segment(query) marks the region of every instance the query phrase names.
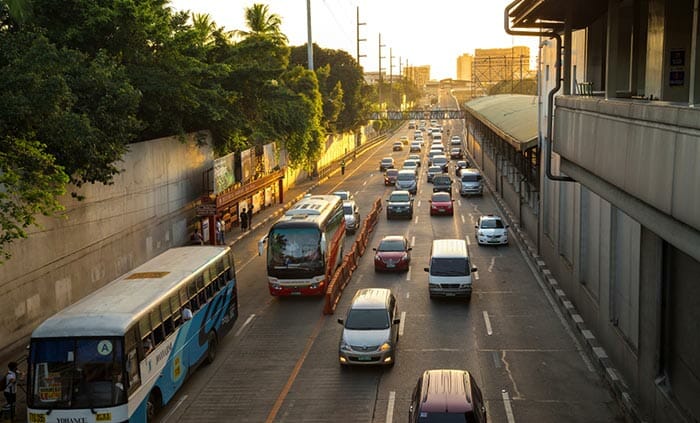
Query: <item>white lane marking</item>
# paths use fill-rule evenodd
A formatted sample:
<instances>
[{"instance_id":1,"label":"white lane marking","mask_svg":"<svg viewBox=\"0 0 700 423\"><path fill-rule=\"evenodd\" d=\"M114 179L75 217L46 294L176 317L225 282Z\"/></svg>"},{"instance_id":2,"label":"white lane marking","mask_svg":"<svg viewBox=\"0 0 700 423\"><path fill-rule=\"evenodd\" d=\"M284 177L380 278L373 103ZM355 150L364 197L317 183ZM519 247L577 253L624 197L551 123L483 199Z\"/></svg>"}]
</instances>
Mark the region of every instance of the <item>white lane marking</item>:
<instances>
[{"instance_id":1,"label":"white lane marking","mask_svg":"<svg viewBox=\"0 0 700 423\"><path fill-rule=\"evenodd\" d=\"M479 275L478 271L477 271L473 273L476 280L479 280Z\"/></svg>"},{"instance_id":2,"label":"white lane marking","mask_svg":"<svg viewBox=\"0 0 700 423\"><path fill-rule=\"evenodd\" d=\"M493 334L493 333L490 321L489 316L487 311L483 311L483 316L485 323L486 329L489 336Z\"/></svg>"},{"instance_id":3,"label":"white lane marking","mask_svg":"<svg viewBox=\"0 0 700 423\"><path fill-rule=\"evenodd\" d=\"M504 406L508 422L509 423L515 423L513 412L511 405L511 400L510 402L509 396L506 390L502 390L502 397L504 402Z\"/></svg>"},{"instance_id":4,"label":"white lane marking","mask_svg":"<svg viewBox=\"0 0 700 423\"><path fill-rule=\"evenodd\" d=\"M172 410L164 417L163 422L165 422L174 414L177 409L188 397L188 395L184 395L172 408Z\"/></svg>"},{"instance_id":5,"label":"white lane marking","mask_svg":"<svg viewBox=\"0 0 700 423\"><path fill-rule=\"evenodd\" d=\"M399 327L399 336L403 336L404 332L404 327L406 316L406 312L402 310L400 318L401 319Z\"/></svg>"},{"instance_id":6,"label":"white lane marking","mask_svg":"<svg viewBox=\"0 0 700 423\"><path fill-rule=\"evenodd\" d=\"M392 423L393 421L393 417L395 398L395 391L390 391L389 396L387 407L387 411L386 422L388 423Z\"/></svg>"},{"instance_id":7,"label":"white lane marking","mask_svg":"<svg viewBox=\"0 0 700 423\"><path fill-rule=\"evenodd\" d=\"M420 207L421 205L421 200L419 200L417 204L417 207Z\"/></svg>"},{"instance_id":8,"label":"white lane marking","mask_svg":"<svg viewBox=\"0 0 700 423\"><path fill-rule=\"evenodd\" d=\"M407 299L410 298L410 292L408 292L407 291L406 296Z\"/></svg>"},{"instance_id":9,"label":"white lane marking","mask_svg":"<svg viewBox=\"0 0 700 423\"><path fill-rule=\"evenodd\" d=\"M414 224L417 224L418 222L418 216L416 216L414 220Z\"/></svg>"},{"instance_id":10,"label":"white lane marking","mask_svg":"<svg viewBox=\"0 0 700 423\"><path fill-rule=\"evenodd\" d=\"M492 272L493 268L495 264L495 256L493 257L491 257L491 261L490 265L488 269L488 272Z\"/></svg>"},{"instance_id":11,"label":"white lane marking","mask_svg":"<svg viewBox=\"0 0 700 423\"><path fill-rule=\"evenodd\" d=\"M411 247L414 247L415 245L415 236L412 236L411 239Z\"/></svg>"},{"instance_id":12,"label":"white lane marking","mask_svg":"<svg viewBox=\"0 0 700 423\"><path fill-rule=\"evenodd\" d=\"M471 237L467 236L465 238L467 242L467 245L470 246L471 244L470 238Z\"/></svg>"},{"instance_id":13,"label":"white lane marking","mask_svg":"<svg viewBox=\"0 0 700 423\"><path fill-rule=\"evenodd\" d=\"M466 223L464 215L460 215L462 222L462 224L465 224Z\"/></svg>"},{"instance_id":14,"label":"white lane marking","mask_svg":"<svg viewBox=\"0 0 700 423\"><path fill-rule=\"evenodd\" d=\"M368 181L364 181L363 184L363 186L366 186L367 182Z\"/></svg>"},{"instance_id":15,"label":"white lane marking","mask_svg":"<svg viewBox=\"0 0 700 423\"><path fill-rule=\"evenodd\" d=\"M235 334L234 336L237 337L241 334L245 327L254 319L255 315L256 314L251 314L249 317L243 324Z\"/></svg>"},{"instance_id":16,"label":"white lane marking","mask_svg":"<svg viewBox=\"0 0 700 423\"><path fill-rule=\"evenodd\" d=\"M406 280L409 281L411 280L411 267L409 264L408 270L406 274Z\"/></svg>"}]
</instances>

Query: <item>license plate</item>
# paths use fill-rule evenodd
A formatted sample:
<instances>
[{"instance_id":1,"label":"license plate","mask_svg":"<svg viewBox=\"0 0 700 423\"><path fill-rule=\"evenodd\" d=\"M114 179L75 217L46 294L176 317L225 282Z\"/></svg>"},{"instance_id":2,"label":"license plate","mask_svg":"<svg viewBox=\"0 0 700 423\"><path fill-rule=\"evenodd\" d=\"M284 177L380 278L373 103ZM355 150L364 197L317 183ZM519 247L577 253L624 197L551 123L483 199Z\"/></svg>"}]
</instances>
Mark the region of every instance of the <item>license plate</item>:
<instances>
[{"instance_id":1,"label":"license plate","mask_svg":"<svg viewBox=\"0 0 700 423\"><path fill-rule=\"evenodd\" d=\"M395 266L396 265L392 263L388 263L390 264L387 264L387 268L394 268Z\"/></svg>"},{"instance_id":2,"label":"license plate","mask_svg":"<svg viewBox=\"0 0 700 423\"><path fill-rule=\"evenodd\" d=\"M453 293L447 293L444 295L449 296L454 296L457 294Z\"/></svg>"},{"instance_id":3,"label":"license plate","mask_svg":"<svg viewBox=\"0 0 700 423\"><path fill-rule=\"evenodd\" d=\"M301 295L301 292L297 291L294 291L293 293L292 291L290 295Z\"/></svg>"},{"instance_id":4,"label":"license plate","mask_svg":"<svg viewBox=\"0 0 700 423\"><path fill-rule=\"evenodd\" d=\"M358 361L371 361L371 357L365 356L360 356L359 358L358 356Z\"/></svg>"},{"instance_id":5,"label":"license plate","mask_svg":"<svg viewBox=\"0 0 700 423\"><path fill-rule=\"evenodd\" d=\"M446 210L442 208L439 208L438 210L439 212L443 212Z\"/></svg>"}]
</instances>

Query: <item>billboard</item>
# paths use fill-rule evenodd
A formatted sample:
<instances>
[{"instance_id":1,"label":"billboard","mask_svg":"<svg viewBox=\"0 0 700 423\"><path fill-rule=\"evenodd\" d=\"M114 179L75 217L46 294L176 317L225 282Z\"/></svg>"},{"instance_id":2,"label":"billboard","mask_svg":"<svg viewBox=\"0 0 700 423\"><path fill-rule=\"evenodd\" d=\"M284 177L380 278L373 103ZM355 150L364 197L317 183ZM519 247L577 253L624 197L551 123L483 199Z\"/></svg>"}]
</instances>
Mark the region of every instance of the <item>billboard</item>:
<instances>
[{"instance_id":1,"label":"billboard","mask_svg":"<svg viewBox=\"0 0 700 423\"><path fill-rule=\"evenodd\" d=\"M214 193L217 194L222 192L235 183L234 167L235 163L235 158L234 153L231 153L214 160Z\"/></svg>"},{"instance_id":2,"label":"billboard","mask_svg":"<svg viewBox=\"0 0 700 423\"><path fill-rule=\"evenodd\" d=\"M253 179L255 172L254 160L255 156L255 149L250 147L249 149L241 151L241 168L242 182L248 182Z\"/></svg>"},{"instance_id":3,"label":"billboard","mask_svg":"<svg viewBox=\"0 0 700 423\"><path fill-rule=\"evenodd\" d=\"M274 168L279 166L279 159L276 153L276 143L268 143L263 146L263 153L264 151L263 160L263 164L265 173L269 174Z\"/></svg>"}]
</instances>

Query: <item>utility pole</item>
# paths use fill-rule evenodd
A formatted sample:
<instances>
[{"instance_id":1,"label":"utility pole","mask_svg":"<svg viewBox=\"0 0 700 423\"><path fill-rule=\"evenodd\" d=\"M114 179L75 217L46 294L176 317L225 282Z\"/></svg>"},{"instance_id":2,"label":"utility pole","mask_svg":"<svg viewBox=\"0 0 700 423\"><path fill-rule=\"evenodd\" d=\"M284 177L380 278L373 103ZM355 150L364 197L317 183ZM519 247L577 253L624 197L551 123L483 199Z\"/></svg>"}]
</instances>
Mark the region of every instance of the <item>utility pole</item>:
<instances>
[{"instance_id":1,"label":"utility pole","mask_svg":"<svg viewBox=\"0 0 700 423\"><path fill-rule=\"evenodd\" d=\"M359 6L357 7L356 30L356 42L357 46L356 59L359 66L360 62L360 58L362 57L366 57L366 55L361 55L360 52L360 42L364 42L367 40L365 39L361 39L360 36L360 26L362 25L366 25L366 23L361 23L359 20Z\"/></svg>"},{"instance_id":2,"label":"utility pole","mask_svg":"<svg viewBox=\"0 0 700 423\"><path fill-rule=\"evenodd\" d=\"M381 33L379 33L378 51L379 51L378 57L379 61L378 60L379 65L378 86L378 99L380 106L382 103L382 94L381 96L382 90L383 79L382 74L382 52L381 54L382 47L386 47L381 42Z\"/></svg>"},{"instance_id":3,"label":"utility pole","mask_svg":"<svg viewBox=\"0 0 700 423\"><path fill-rule=\"evenodd\" d=\"M308 69L314 71L313 54L312 34L311 27L311 11L310 0L307 0L307 32L308 36L307 45Z\"/></svg>"},{"instance_id":4,"label":"utility pole","mask_svg":"<svg viewBox=\"0 0 700 423\"><path fill-rule=\"evenodd\" d=\"M394 68L393 62L393 58L396 56L393 56L393 50L394 49L390 48L390 53L389 60L390 58L389 73L389 86L390 90L389 103L390 105L393 101L393 66Z\"/></svg>"}]
</instances>

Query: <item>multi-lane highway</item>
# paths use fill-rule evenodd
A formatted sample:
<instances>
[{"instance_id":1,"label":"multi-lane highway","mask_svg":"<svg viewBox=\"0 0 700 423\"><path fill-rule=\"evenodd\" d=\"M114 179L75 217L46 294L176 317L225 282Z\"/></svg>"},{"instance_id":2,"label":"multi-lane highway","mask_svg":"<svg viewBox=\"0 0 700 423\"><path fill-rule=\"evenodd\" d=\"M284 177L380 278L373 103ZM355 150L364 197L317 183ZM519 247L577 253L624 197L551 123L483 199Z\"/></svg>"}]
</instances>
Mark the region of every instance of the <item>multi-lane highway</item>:
<instances>
[{"instance_id":1,"label":"multi-lane highway","mask_svg":"<svg viewBox=\"0 0 700 423\"><path fill-rule=\"evenodd\" d=\"M455 213L454 217L430 217L428 201L433 188L426 181L426 164L424 151L413 220L387 220L383 212L369 246L373 247L384 234L403 234L413 243L412 264L408 273L375 274L371 249L364 255L338 307L337 316L322 316L323 301L318 298L272 298L268 292L263 258L257 256L256 237L246 237L235 245L241 314L232 333L222 340L216 362L197 371L159 416L161 422L235 421L240 422L406 422L410 399L416 380L423 370L433 368L457 368L472 371L485 396L490 422L608 422L620 420L619 408L583 352L521 252L512 233L510 246L480 247L475 243L474 224L479 215L500 212L488 191L482 197L460 198L454 187ZM388 287L397 295L401 321L396 365L392 368L339 368L337 351L341 327L338 322L357 288ZM471 301L429 300L426 272L432 239L459 238L467 239L474 266L478 267ZM402 135L413 135L405 126L390 139L358 158L340 175L317 188L314 193L328 193L342 189L352 191L364 216L378 196L386 200L393 187L385 187L377 164L382 157L393 156L401 164L409 150L391 152L391 145ZM464 135L462 122L443 121L447 133ZM348 235L346 251L355 238ZM454 175L452 162L449 175Z\"/></svg>"}]
</instances>

